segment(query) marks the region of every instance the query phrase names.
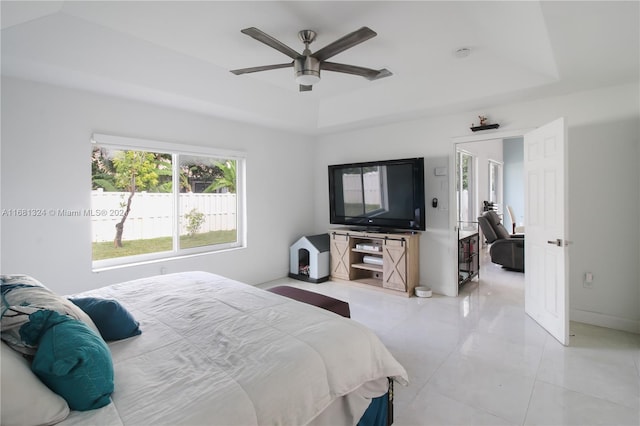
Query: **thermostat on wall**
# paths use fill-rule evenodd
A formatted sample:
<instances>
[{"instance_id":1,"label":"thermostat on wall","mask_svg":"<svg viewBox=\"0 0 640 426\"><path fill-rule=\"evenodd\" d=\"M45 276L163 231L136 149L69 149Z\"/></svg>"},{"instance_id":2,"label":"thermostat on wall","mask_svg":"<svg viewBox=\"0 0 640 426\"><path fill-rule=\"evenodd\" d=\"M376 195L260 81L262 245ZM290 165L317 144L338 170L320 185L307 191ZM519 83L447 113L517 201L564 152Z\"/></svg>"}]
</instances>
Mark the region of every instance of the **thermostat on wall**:
<instances>
[{"instance_id":1,"label":"thermostat on wall","mask_svg":"<svg viewBox=\"0 0 640 426\"><path fill-rule=\"evenodd\" d=\"M446 176L447 174L447 167L436 167L434 170L435 175L438 176Z\"/></svg>"}]
</instances>

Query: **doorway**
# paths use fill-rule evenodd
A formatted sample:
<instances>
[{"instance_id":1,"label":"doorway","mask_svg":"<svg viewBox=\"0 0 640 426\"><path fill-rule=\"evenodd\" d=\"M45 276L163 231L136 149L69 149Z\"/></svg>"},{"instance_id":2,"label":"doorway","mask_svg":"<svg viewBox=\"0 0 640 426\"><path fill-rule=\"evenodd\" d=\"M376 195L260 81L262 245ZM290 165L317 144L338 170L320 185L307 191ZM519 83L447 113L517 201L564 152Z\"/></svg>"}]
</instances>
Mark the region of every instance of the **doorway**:
<instances>
[{"instance_id":1,"label":"doorway","mask_svg":"<svg viewBox=\"0 0 640 426\"><path fill-rule=\"evenodd\" d=\"M451 169L456 167L457 150L465 143L479 143L483 141L519 137L524 137L524 190L525 208L529 237L524 239L525 251L524 261L527 272L525 279L525 312L545 329L563 345L569 345L569 293L568 280L569 262L566 221L567 187L565 176L567 164L567 132L564 118L559 118L551 122L530 131L497 132L482 136L470 136L452 139L454 154L451 158ZM459 227L456 220L457 211L452 211L450 217L454 232L450 232L452 247L459 246ZM452 280L451 285L457 286L452 292L458 294L457 282ZM459 263L455 257L452 261L456 271ZM455 182L451 182L451 189L455 188Z\"/></svg>"},{"instance_id":2,"label":"doorway","mask_svg":"<svg viewBox=\"0 0 640 426\"><path fill-rule=\"evenodd\" d=\"M478 230L477 217L486 209L485 202L493 202L491 207L503 218L504 203L511 202L512 198L508 198L511 191L509 187L505 187L505 175L512 173L513 168L504 165L503 147L508 143L521 140L530 129L490 133L485 135L475 135L452 139L454 155L451 161L451 169L457 172L451 176L450 186L456 192L450 195L458 201L450 213L450 221L453 225L452 240L452 247L459 247L459 232ZM459 185L460 181L461 157L459 152L463 152L472 156L472 174L468 177L474 182L470 186L474 187L474 193L469 199L474 201L470 209L474 212L467 214L468 219L461 222ZM490 182L490 161L502 164L502 178L497 187L495 182ZM457 279L452 281L449 295L456 296L459 290L458 281L458 262L456 258L454 264L454 276ZM499 192L502 199L491 200L491 184L494 184L494 192ZM523 179L519 179L522 185L519 189L520 194L525 192ZM520 211L524 222L524 207ZM522 203L525 197L521 196L518 206ZM483 238L479 243L483 244ZM518 158L521 163L522 158Z\"/></svg>"},{"instance_id":3,"label":"doorway","mask_svg":"<svg viewBox=\"0 0 640 426\"><path fill-rule=\"evenodd\" d=\"M472 279L477 280L477 268L473 268L474 274L469 273L469 264L477 263L477 258L488 259L487 267L495 268L494 274L502 272L500 265L505 265L516 270L523 270L522 248L519 256L515 252L516 258L512 260L510 252L513 248L508 244L501 244L492 254L498 265L492 263L488 252L489 246L480 226L478 217L489 211L493 211L507 230L512 229L511 221L507 213L512 201L517 201L516 208L520 214L520 221L524 221L523 214L524 173L523 166L523 137L504 139L498 138L459 143L456 147L456 183L458 218L457 224L458 234L458 290ZM468 241L474 241L474 252L466 249ZM515 246L523 247L525 241L521 240ZM505 186L507 190L505 199Z\"/></svg>"}]
</instances>

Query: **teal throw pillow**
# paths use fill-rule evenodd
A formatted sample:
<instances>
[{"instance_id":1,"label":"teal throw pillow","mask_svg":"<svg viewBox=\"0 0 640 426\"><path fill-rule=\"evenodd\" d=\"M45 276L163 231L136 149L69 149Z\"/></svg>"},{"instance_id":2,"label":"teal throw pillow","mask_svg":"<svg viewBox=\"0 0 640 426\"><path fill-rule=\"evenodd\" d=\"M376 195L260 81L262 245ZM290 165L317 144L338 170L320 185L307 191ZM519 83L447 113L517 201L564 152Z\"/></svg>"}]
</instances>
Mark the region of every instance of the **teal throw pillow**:
<instances>
[{"instance_id":1,"label":"teal throw pillow","mask_svg":"<svg viewBox=\"0 0 640 426\"><path fill-rule=\"evenodd\" d=\"M127 338L141 334L139 327L139 322L135 320L131 313L116 300L90 297L85 297L81 298L69 298L72 302L83 310L93 321L103 337L107 341L113 341Z\"/></svg>"},{"instance_id":2,"label":"teal throw pillow","mask_svg":"<svg viewBox=\"0 0 640 426\"><path fill-rule=\"evenodd\" d=\"M21 327L20 334L24 340L33 344L37 341L37 349L31 367L32 371L52 390L65 399L72 410L83 411L100 408L110 403L110 396L114 389L114 370L110 351L103 339L99 336L83 322L50 310L41 310L31 314L28 322Z\"/></svg>"}]
</instances>

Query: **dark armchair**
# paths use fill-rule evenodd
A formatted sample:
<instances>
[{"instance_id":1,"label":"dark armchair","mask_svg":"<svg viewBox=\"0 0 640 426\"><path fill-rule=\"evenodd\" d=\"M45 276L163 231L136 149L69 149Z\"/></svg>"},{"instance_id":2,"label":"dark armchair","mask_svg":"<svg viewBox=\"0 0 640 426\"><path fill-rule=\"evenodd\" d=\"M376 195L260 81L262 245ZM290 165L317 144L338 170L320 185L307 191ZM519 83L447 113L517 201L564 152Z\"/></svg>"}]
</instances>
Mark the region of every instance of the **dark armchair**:
<instances>
[{"instance_id":1,"label":"dark armchair","mask_svg":"<svg viewBox=\"0 0 640 426\"><path fill-rule=\"evenodd\" d=\"M490 245L490 256L492 262L501 265L505 268L524 272L524 235L511 235L502 224L499 217L495 211L488 211L478 218L478 222L486 240Z\"/></svg>"}]
</instances>

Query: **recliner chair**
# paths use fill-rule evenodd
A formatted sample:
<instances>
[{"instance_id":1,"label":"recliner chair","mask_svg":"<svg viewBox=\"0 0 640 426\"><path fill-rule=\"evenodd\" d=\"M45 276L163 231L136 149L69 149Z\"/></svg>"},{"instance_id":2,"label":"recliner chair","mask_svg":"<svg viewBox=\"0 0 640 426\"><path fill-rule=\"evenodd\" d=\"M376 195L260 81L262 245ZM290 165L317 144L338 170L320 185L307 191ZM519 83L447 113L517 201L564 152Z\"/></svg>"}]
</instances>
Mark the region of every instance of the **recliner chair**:
<instances>
[{"instance_id":1,"label":"recliner chair","mask_svg":"<svg viewBox=\"0 0 640 426\"><path fill-rule=\"evenodd\" d=\"M490 253L491 261L508 269L524 272L524 235L511 235L502 224L499 217L495 211L487 211L477 219L487 242L491 244L490 249Z\"/></svg>"}]
</instances>

